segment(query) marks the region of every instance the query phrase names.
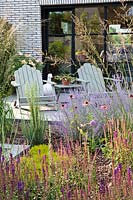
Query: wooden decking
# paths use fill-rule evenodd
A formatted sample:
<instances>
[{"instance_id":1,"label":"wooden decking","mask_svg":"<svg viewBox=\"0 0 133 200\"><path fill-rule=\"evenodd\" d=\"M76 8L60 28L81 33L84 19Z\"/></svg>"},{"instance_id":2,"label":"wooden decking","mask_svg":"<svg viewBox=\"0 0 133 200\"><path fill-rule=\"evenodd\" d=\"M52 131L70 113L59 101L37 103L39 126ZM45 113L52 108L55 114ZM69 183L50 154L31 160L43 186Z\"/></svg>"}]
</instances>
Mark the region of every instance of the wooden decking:
<instances>
[{"instance_id":1,"label":"wooden decking","mask_svg":"<svg viewBox=\"0 0 133 200\"><path fill-rule=\"evenodd\" d=\"M53 108L48 106L48 107L46 106L44 107L40 107L40 111L42 119L45 121L46 119L49 122L55 122L53 121L57 122L62 121L64 119L65 119L63 114L60 108L58 110L54 110ZM11 105L11 106L13 110L14 119L17 120L29 120L30 118L30 114L28 106L23 109L22 108L20 112L20 109L15 107L14 104L15 101L17 101L17 99L16 95L13 95L8 97L4 100L10 105Z\"/></svg>"}]
</instances>

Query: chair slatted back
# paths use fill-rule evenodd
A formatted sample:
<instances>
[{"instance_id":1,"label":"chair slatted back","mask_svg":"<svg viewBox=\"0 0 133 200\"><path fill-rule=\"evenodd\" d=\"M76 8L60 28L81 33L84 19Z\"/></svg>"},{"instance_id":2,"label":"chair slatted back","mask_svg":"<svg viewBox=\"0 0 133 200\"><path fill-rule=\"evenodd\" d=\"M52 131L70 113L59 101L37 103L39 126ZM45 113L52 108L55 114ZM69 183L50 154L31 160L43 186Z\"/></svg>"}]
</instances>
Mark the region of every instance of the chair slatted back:
<instances>
[{"instance_id":1,"label":"chair slatted back","mask_svg":"<svg viewBox=\"0 0 133 200\"><path fill-rule=\"evenodd\" d=\"M90 63L86 63L78 69L79 80L80 79L85 80L85 81L89 81L90 82L86 85L84 82L83 85L84 89L88 91L86 92L93 93L102 92L102 93L106 91L103 75L101 69L96 67L96 66L90 64Z\"/></svg>"},{"instance_id":2,"label":"chair slatted back","mask_svg":"<svg viewBox=\"0 0 133 200\"><path fill-rule=\"evenodd\" d=\"M35 87L35 94L38 96L43 96L43 89L42 76L40 71L35 69L36 68L33 68L28 65L23 65L23 66L16 71L15 70L14 77L15 75L15 80L19 85L20 83L20 87L18 89L20 99L22 97L28 96L27 95L31 89L32 88L34 89Z\"/></svg>"}]
</instances>

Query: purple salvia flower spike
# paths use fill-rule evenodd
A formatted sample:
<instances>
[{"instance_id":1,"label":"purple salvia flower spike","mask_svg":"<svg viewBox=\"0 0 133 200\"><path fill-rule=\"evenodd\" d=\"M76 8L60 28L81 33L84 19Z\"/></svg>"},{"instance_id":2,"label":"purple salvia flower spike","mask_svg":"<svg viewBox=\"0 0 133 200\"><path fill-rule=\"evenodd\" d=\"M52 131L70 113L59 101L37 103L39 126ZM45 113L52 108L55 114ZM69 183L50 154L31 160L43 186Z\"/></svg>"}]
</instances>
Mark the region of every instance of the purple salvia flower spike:
<instances>
[{"instance_id":1,"label":"purple salvia flower spike","mask_svg":"<svg viewBox=\"0 0 133 200\"><path fill-rule=\"evenodd\" d=\"M0 145L0 156L2 153L2 147Z\"/></svg>"},{"instance_id":2,"label":"purple salvia flower spike","mask_svg":"<svg viewBox=\"0 0 133 200\"><path fill-rule=\"evenodd\" d=\"M117 175L119 170L117 166L114 170L114 174L116 178Z\"/></svg>"},{"instance_id":3,"label":"purple salvia flower spike","mask_svg":"<svg viewBox=\"0 0 133 200\"><path fill-rule=\"evenodd\" d=\"M70 200L71 198L71 191L68 191L67 195L67 199Z\"/></svg>"},{"instance_id":4,"label":"purple salvia flower spike","mask_svg":"<svg viewBox=\"0 0 133 200\"><path fill-rule=\"evenodd\" d=\"M5 160L5 158L3 154L2 157L2 164Z\"/></svg>"},{"instance_id":5,"label":"purple salvia flower spike","mask_svg":"<svg viewBox=\"0 0 133 200\"><path fill-rule=\"evenodd\" d=\"M15 168L14 163L11 167L11 171L13 178L15 174Z\"/></svg>"},{"instance_id":6,"label":"purple salvia flower spike","mask_svg":"<svg viewBox=\"0 0 133 200\"><path fill-rule=\"evenodd\" d=\"M24 182L22 181L18 181L18 193L22 192L24 189Z\"/></svg>"},{"instance_id":7,"label":"purple salvia flower spike","mask_svg":"<svg viewBox=\"0 0 133 200\"><path fill-rule=\"evenodd\" d=\"M100 181L99 192L102 194L104 194L106 190L106 188L105 181L103 180Z\"/></svg>"},{"instance_id":8,"label":"purple salvia flower spike","mask_svg":"<svg viewBox=\"0 0 133 200\"><path fill-rule=\"evenodd\" d=\"M118 168L121 172L122 168L122 163L119 163L118 166Z\"/></svg>"},{"instance_id":9,"label":"purple salvia flower spike","mask_svg":"<svg viewBox=\"0 0 133 200\"><path fill-rule=\"evenodd\" d=\"M30 190L26 191L26 199L24 200L29 200L29 191Z\"/></svg>"},{"instance_id":10,"label":"purple salvia flower spike","mask_svg":"<svg viewBox=\"0 0 133 200\"><path fill-rule=\"evenodd\" d=\"M129 183L130 183L132 178L131 174L132 172L130 166L127 170L128 182Z\"/></svg>"}]
</instances>

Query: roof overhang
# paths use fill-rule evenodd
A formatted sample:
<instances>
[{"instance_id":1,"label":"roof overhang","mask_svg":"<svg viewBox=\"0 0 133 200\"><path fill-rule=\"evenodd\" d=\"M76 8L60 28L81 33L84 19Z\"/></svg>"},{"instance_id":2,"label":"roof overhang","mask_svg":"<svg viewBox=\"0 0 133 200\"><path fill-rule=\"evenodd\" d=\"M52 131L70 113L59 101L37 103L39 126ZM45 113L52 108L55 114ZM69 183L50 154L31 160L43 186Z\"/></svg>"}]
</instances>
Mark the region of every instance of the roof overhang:
<instances>
[{"instance_id":1,"label":"roof overhang","mask_svg":"<svg viewBox=\"0 0 133 200\"><path fill-rule=\"evenodd\" d=\"M107 3L119 3L122 1L120 0L38 0L40 1L40 5L71 5L75 4L73 5L78 4L96 4L100 3L98 4ZM126 2L133 2L130 0L126 0Z\"/></svg>"}]
</instances>

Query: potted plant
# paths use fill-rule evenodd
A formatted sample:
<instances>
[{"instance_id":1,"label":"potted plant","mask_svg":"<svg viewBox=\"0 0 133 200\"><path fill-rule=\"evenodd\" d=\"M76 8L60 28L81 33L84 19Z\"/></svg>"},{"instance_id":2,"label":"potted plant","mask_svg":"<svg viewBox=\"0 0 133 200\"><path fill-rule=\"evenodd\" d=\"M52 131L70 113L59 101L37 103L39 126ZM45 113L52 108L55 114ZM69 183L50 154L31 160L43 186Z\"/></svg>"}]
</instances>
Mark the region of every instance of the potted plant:
<instances>
[{"instance_id":1,"label":"potted plant","mask_svg":"<svg viewBox=\"0 0 133 200\"><path fill-rule=\"evenodd\" d=\"M72 82L75 81L75 77L74 77L70 74L60 74L62 75L58 75L54 78L57 80L60 80L61 81L63 85L68 85Z\"/></svg>"}]
</instances>

